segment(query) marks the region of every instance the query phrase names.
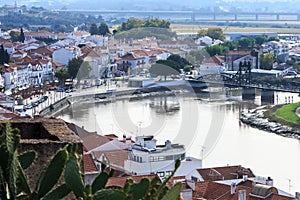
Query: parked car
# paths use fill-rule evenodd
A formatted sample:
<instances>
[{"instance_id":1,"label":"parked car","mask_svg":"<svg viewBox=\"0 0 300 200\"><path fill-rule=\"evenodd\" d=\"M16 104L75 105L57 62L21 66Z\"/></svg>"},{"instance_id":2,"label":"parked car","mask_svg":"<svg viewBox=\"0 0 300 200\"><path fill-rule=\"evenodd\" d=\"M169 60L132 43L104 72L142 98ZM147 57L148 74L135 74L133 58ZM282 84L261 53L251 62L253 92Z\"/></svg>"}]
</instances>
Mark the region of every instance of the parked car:
<instances>
[{"instance_id":1,"label":"parked car","mask_svg":"<svg viewBox=\"0 0 300 200\"><path fill-rule=\"evenodd\" d=\"M26 104L28 105L24 105L23 108L24 109L31 109L32 107L32 105L30 104Z\"/></svg>"},{"instance_id":2,"label":"parked car","mask_svg":"<svg viewBox=\"0 0 300 200\"><path fill-rule=\"evenodd\" d=\"M21 113L23 112L26 112L26 109L22 108L24 109L21 108L19 108L17 109L14 110Z\"/></svg>"},{"instance_id":3,"label":"parked car","mask_svg":"<svg viewBox=\"0 0 300 200\"><path fill-rule=\"evenodd\" d=\"M64 88L59 88L55 91L58 92L64 92L65 91Z\"/></svg>"},{"instance_id":4,"label":"parked car","mask_svg":"<svg viewBox=\"0 0 300 200\"><path fill-rule=\"evenodd\" d=\"M37 107L39 105L39 101L37 100L38 101L34 101L31 103L32 107Z\"/></svg>"}]
</instances>

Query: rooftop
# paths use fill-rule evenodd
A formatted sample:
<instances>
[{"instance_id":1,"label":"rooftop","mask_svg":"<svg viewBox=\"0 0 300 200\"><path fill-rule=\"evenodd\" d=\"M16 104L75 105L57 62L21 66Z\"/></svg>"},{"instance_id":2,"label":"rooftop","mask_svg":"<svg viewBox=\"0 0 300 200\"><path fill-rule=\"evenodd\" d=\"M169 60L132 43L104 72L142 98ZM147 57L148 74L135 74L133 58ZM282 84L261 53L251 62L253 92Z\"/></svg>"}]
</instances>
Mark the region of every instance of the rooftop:
<instances>
[{"instance_id":1,"label":"rooftop","mask_svg":"<svg viewBox=\"0 0 300 200\"><path fill-rule=\"evenodd\" d=\"M254 177L256 177L255 176L251 170L252 169L241 167L243 166L238 165L236 166L230 166L211 168L207 168L197 169L198 173L201 175L204 180L209 180L213 181L222 180L229 180L234 179L243 178L243 175L248 175L249 178Z\"/></svg>"},{"instance_id":2,"label":"rooftop","mask_svg":"<svg viewBox=\"0 0 300 200\"><path fill-rule=\"evenodd\" d=\"M47 143L51 142L60 143L60 142L65 143L81 143L81 139L77 136L69 129L64 121L60 119L46 118L30 119L32 118L22 118L18 119L14 119L9 121L13 128L19 128L21 137L21 142L26 143ZM1 123L6 123L6 121L1 121Z\"/></svg>"}]
</instances>

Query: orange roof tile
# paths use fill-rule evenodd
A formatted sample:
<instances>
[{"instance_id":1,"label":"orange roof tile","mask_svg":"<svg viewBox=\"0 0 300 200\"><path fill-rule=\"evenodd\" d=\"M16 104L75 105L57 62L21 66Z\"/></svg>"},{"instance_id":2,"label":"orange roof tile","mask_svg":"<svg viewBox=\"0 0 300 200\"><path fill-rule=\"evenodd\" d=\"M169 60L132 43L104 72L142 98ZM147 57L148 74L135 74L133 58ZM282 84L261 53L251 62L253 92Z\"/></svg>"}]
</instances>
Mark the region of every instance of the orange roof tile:
<instances>
[{"instance_id":1,"label":"orange roof tile","mask_svg":"<svg viewBox=\"0 0 300 200\"><path fill-rule=\"evenodd\" d=\"M108 160L109 165L114 168L114 167L118 169L123 169L124 167L124 161L128 159L128 150L116 150L112 151L95 151L94 154L98 160L103 153Z\"/></svg>"},{"instance_id":2,"label":"orange roof tile","mask_svg":"<svg viewBox=\"0 0 300 200\"><path fill-rule=\"evenodd\" d=\"M84 171L85 173L98 172L98 170L93 159L91 154L84 154L83 158L84 166Z\"/></svg>"},{"instance_id":3,"label":"orange roof tile","mask_svg":"<svg viewBox=\"0 0 300 200\"><path fill-rule=\"evenodd\" d=\"M84 147L85 147L87 151L89 151L106 143L110 141L107 137L96 134L91 134L85 137L82 137Z\"/></svg>"},{"instance_id":4,"label":"orange roof tile","mask_svg":"<svg viewBox=\"0 0 300 200\"><path fill-rule=\"evenodd\" d=\"M245 168L239 165L235 166L230 166L211 168L205 168L197 169L197 170L204 180L210 180L214 181L219 180L229 180L241 178L244 176L242 175L248 175L249 179L251 177L255 177L253 173L250 168Z\"/></svg>"}]
</instances>

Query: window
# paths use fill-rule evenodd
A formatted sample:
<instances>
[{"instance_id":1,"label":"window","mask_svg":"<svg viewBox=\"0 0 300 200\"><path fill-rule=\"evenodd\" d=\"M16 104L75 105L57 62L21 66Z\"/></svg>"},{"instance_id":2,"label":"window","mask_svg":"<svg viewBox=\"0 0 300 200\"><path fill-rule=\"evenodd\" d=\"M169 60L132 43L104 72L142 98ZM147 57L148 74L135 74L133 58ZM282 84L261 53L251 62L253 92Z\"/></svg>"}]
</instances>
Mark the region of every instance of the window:
<instances>
[{"instance_id":1,"label":"window","mask_svg":"<svg viewBox=\"0 0 300 200\"><path fill-rule=\"evenodd\" d=\"M165 176L165 172L159 172L156 174L160 177L164 177Z\"/></svg>"},{"instance_id":2,"label":"window","mask_svg":"<svg viewBox=\"0 0 300 200\"><path fill-rule=\"evenodd\" d=\"M159 158L158 156L158 161L164 161L165 159L165 157L164 156L160 156Z\"/></svg>"},{"instance_id":3,"label":"window","mask_svg":"<svg viewBox=\"0 0 300 200\"><path fill-rule=\"evenodd\" d=\"M172 171L167 171L166 174L166 176L170 176L172 173Z\"/></svg>"}]
</instances>

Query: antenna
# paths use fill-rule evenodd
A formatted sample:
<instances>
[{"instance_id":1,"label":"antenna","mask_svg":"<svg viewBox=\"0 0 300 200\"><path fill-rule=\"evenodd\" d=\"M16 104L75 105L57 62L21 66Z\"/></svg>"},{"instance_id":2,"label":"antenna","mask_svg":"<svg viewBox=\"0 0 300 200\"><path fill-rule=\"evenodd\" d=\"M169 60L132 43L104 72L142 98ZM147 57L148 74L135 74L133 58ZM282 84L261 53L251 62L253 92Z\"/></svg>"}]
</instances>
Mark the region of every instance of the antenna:
<instances>
[{"instance_id":1,"label":"antenna","mask_svg":"<svg viewBox=\"0 0 300 200\"><path fill-rule=\"evenodd\" d=\"M289 179L287 179L289 183L288 185L289 189L289 194L291 194L291 190L292 186L291 183L291 179L287 178Z\"/></svg>"},{"instance_id":2,"label":"antenna","mask_svg":"<svg viewBox=\"0 0 300 200\"><path fill-rule=\"evenodd\" d=\"M204 156L204 150L206 147L202 145L200 146L201 148L201 159L203 162Z\"/></svg>"}]
</instances>

